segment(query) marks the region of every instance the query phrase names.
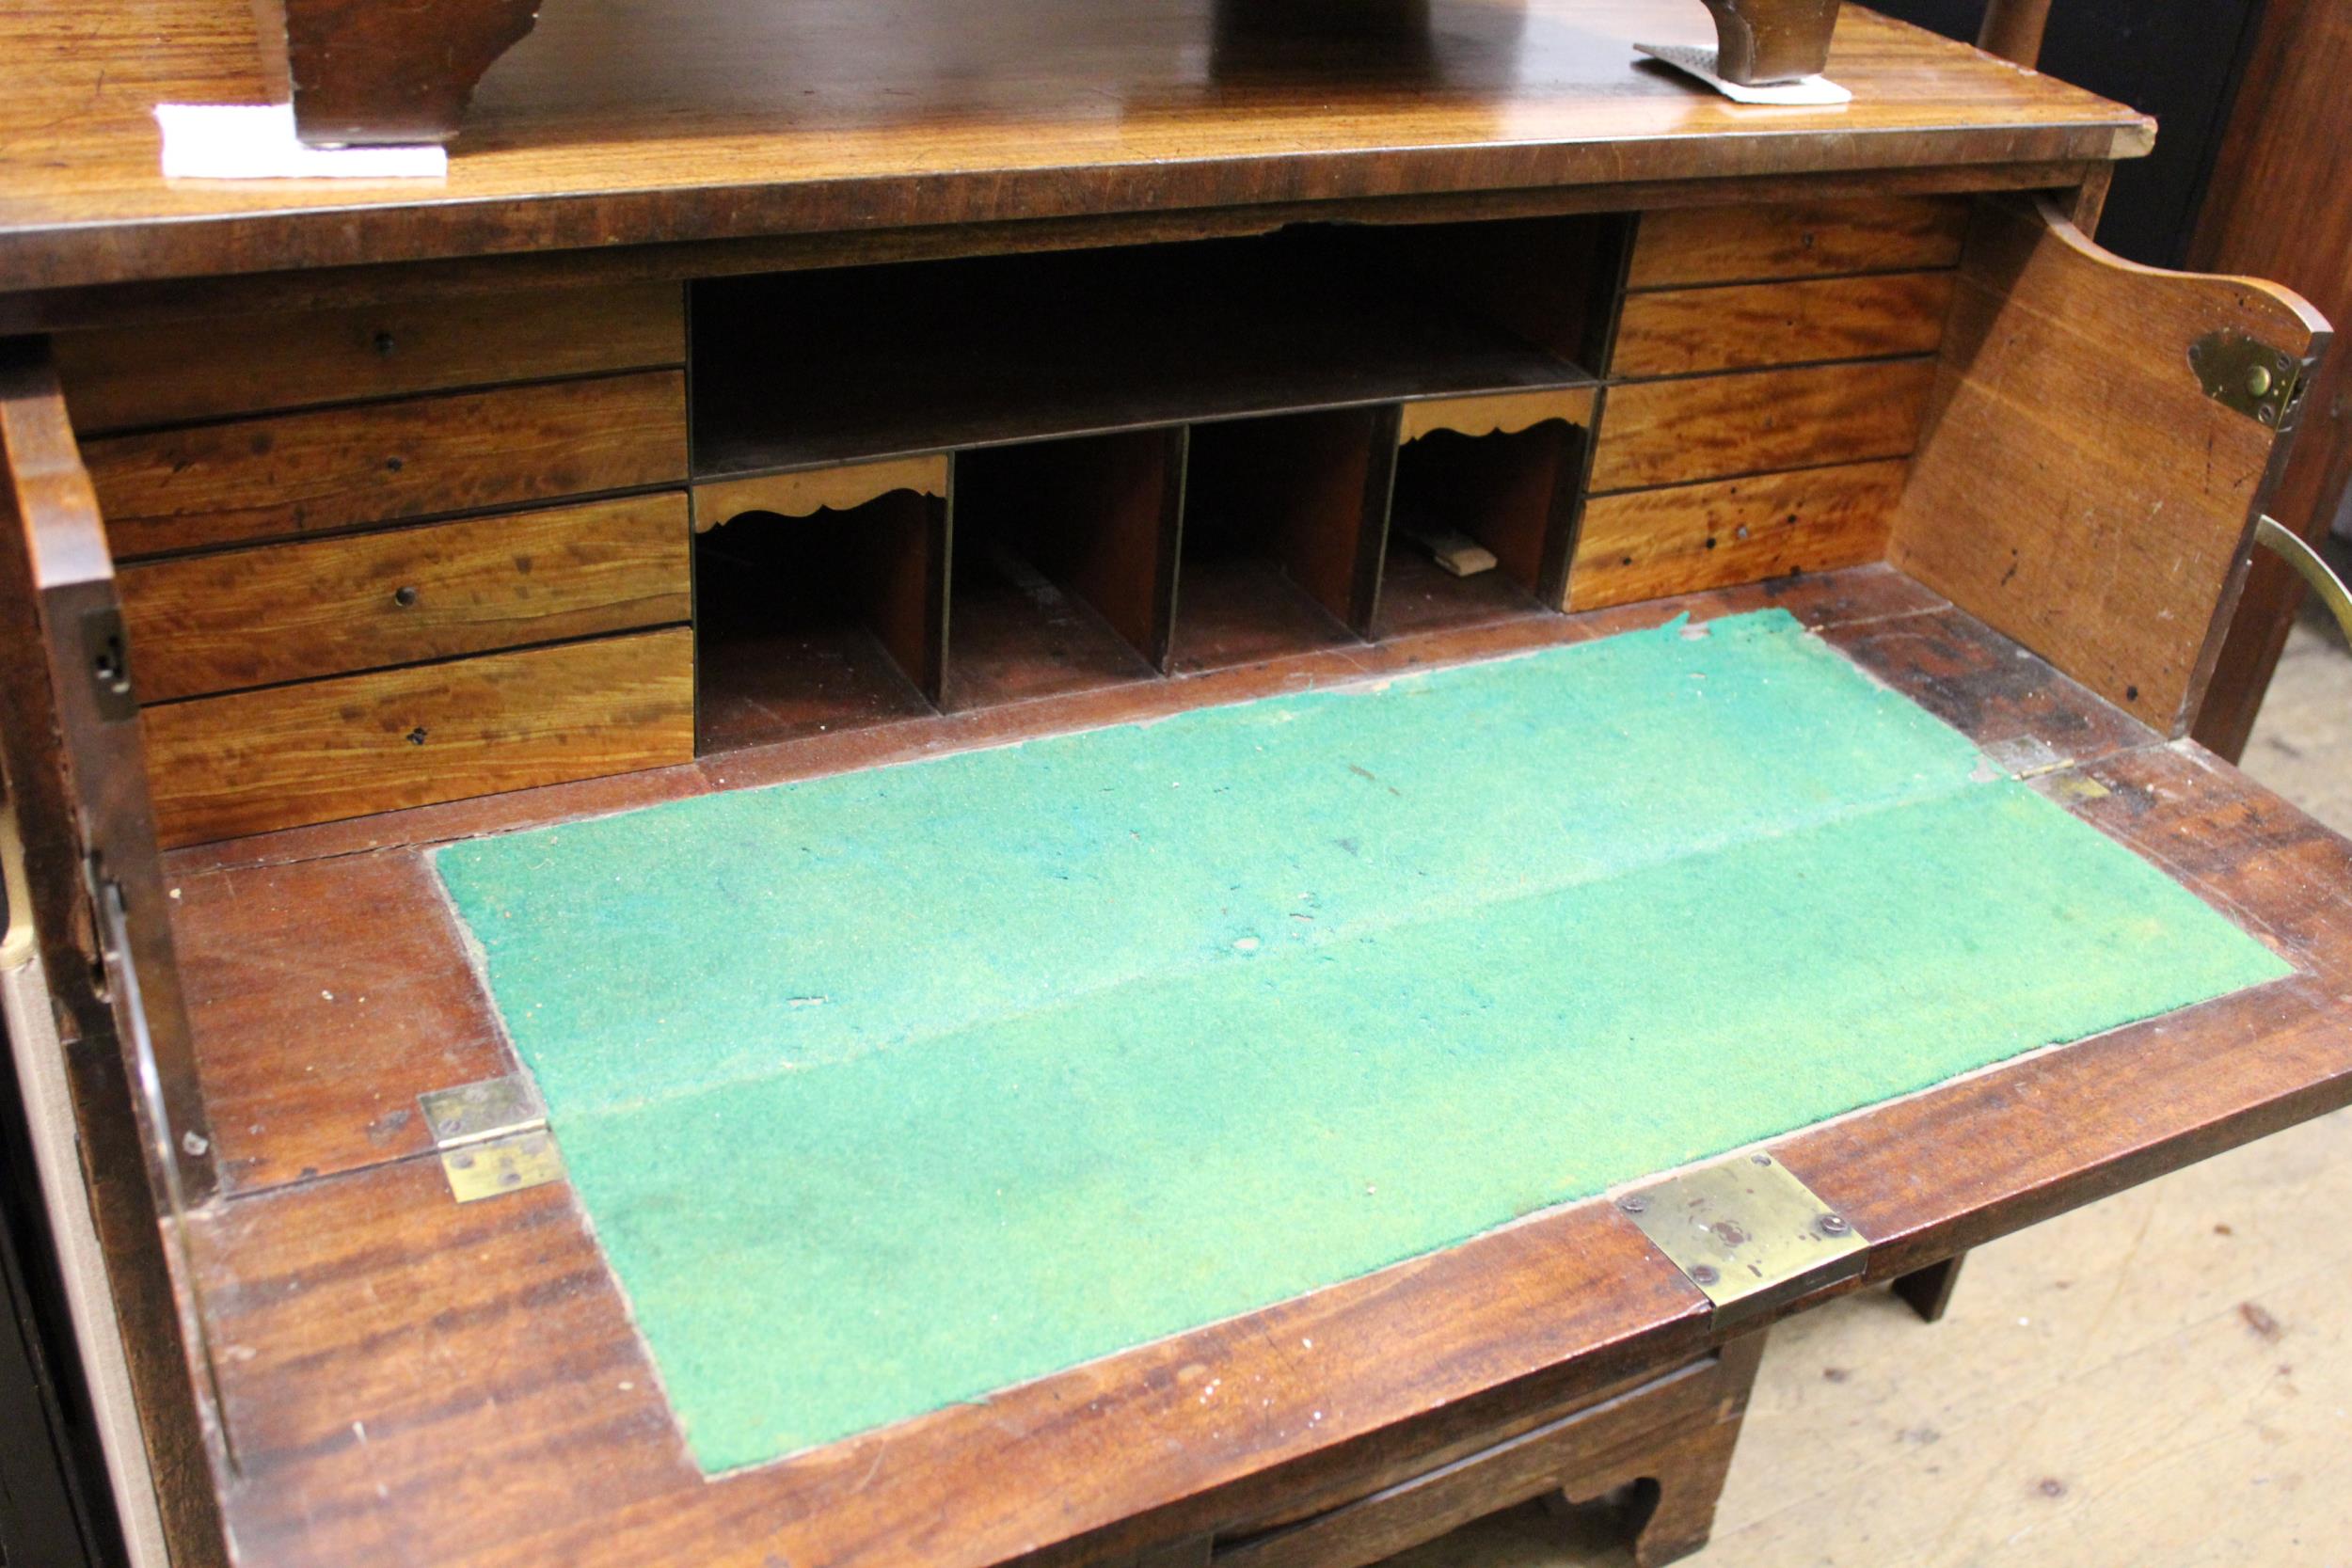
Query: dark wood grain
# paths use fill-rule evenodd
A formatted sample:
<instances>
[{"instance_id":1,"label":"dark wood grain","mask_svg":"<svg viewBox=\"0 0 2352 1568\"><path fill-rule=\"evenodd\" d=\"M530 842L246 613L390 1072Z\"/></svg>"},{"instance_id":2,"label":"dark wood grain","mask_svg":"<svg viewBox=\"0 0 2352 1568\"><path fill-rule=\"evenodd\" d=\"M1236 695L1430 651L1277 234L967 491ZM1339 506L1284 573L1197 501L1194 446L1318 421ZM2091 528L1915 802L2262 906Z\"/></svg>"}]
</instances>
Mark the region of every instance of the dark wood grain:
<instances>
[{"instance_id":1,"label":"dark wood grain","mask_svg":"<svg viewBox=\"0 0 2352 1568\"><path fill-rule=\"evenodd\" d=\"M1949 267L1958 261L1967 220L1967 203L1947 198L1883 196L1845 200L1802 201L1644 213L1632 250L1627 286L1634 290Z\"/></svg>"},{"instance_id":2,"label":"dark wood grain","mask_svg":"<svg viewBox=\"0 0 2352 1568\"><path fill-rule=\"evenodd\" d=\"M361 0L256 0L254 10L265 60L283 69L302 140L318 145L446 142L456 135L476 85L500 55L531 31L541 0L437 0L432 5L383 6Z\"/></svg>"},{"instance_id":3,"label":"dark wood grain","mask_svg":"<svg viewBox=\"0 0 2352 1568\"><path fill-rule=\"evenodd\" d=\"M850 463L914 452L1153 428L1183 422L1389 402L1403 398L1580 385L1589 373L1437 293L1407 288L1379 237L1344 231L1278 235L1264 239L976 259L901 267L850 268L704 284L695 290L695 469L704 478Z\"/></svg>"},{"instance_id":4,"label":"dark wood grain","mask_svg":"<svg viewBox=\"0 0 2352 1568\"><path fill-rule=\"evenodd\" d=\"M115 555L121 558L317 533L437 515L515 505L601 491L677 483L687 476L683 375L665 371L326 409L98 438L84 445Z\"/></svg>"},{"instance_id":5,"label":"dark wood grain","mask_svg":"<svg viewBox=\"0 0 2352 1568\"><path fill-rule=\"evenodd\" d=\"M2352 70L2352 11L2323 0L2274 0L2266 8L2190 245L2188 264L2202 271L2274 278L2296 290L2333 321L2352 321L2352 119L2332 110ZM2220 754L2234 759L2245 745L2305 590L2285 563L2257 551L2194 728L2195 736ZM2314 543L2331 527L2352 481L2352 410L2343 352L2324 358L2307 393L2295 450L2271 499L2270 509L2291 531Z\"/></svg>"},{"instance_id":6,"label":"dark wood grain","mask_svg":"<svg viewBox=\"0 0 2352 1568\"><path fill-rule=\"evenodd\" d=\"M2329 339L2325 322L2292 293L2250 280L2153 272L2104 253L2047 203L1989 201L1979 206L1943 354L1929 426L1896 517L1889 560L2161 731L2178 734L2195 711L2241 580L2252 528L2283 455L2276 428L2207 397L2188 356L2210 335L2234 333L2269 346L2295 372ZM2053 388L2096 382L2098 397L2051 400Z\"/></svg>"},{"instance_id":7,"label":"dark wood grain","mask_svg":"<svg viewBox=\"0 0 2352 1568\"><path fill-rule=\"evenodd\" d=\"M227 1560L218 1500L208 1482L220 1428L205 1395L183 1274L157 1218L174 1174L193 1202L210 1197L219 1179L174 951L136 729L119 710L98 711L84 626L118 608L92 491L77 455L56 371L39 343L0 343L0 775L32 909L11 908L8 922L30 924L61 1039L91 1220L103 1253L148 1466L156 1481L158 1511L190 1568L215 1568ZM156 974L147 1008L151 1072L142 1073L118 954L101 937L92 881L113 881L130 916L135 960ZM198 1140L159 1156L151 1112L157 1102Z\"/></svg>"},{"instance_id":8,"label":"dark wood grain","mask_svg":"<svg viewBox=\"0 0 2352 1568\"><path fill-rule=\"evenodd\" d=\"M1934 352L1939 345L1952 289L1949 273L1927 272L1633 293L1626 301L1611 369L1615 377L1640 378Z\"/></svg>"},{"instance_id":9,"label":"dark wood grain","mask_svg":"<svg viewBox=\"0 0 2352 1568\"><path fill-rule=\"evenodd\" d=\"M1979 48L2029 69L2038 64L2052 0L1989 0L1978 40Z\"/></svg>"},{"instance_id":10,"label":"dark wood grain","mask_svg":"<svg viewBox=\"0 0 2352 1568\"><path fill-rule=\"evenodd\" d=\"M1822 71L1827 66L1840 0L1706 0L1718 33L1717 69L1725 80L1745 86L1792 82Z\"/></svg>"},{"instance_id":11,"label":"dark wood grain","mask_svg":"<svg viewBox=\"0 0 2352 1568\"><path fill-rule=\"evenodd\" d=\"M125 567L119 576L143 701L155 702L681 622L689 618L689 533L684 493L671 493L251 549L168 559Z\"/></svg>"},{"instance_id":12,"label":"dark wood grain","mask_svg":"<svg viewBox=\"0 0 2352 1568\"><path fill-rule=\"evenodd\" d=\"M1794 468L1854 463L1903 456L1915 445L1935 373L1934 360L1912 357L1627 384L1611 388L1601 420L1589 483L1595 494Z\"/></svg>"},{"instance_id":13,"label":"dark wood grain","mask_svg":"<svg viewBox=\"0 0 2352 1568\"><path fill-rule=\"evenodd\" d=\"M1561 1210L1354 1283L773 1465L705 1482L691 1468L594 1245L561 1187L458 1209L429 1163L398 1160L230 1201L199 1230L223 1340L228 1407L246 1469L230 1500L250 1562L596 1564L652 1560L981 1563L1034 1550L1052 1562L1105 1561L1279 1511L1305 1474L1341 1491L1388 1474L1464 1401L1496 1420L1689 1362L1707 1337L1689 1289L1606 1204ZM2195 751L2140 743L2083 769L2109 792L2074 809L2205 895L2298 964L2304 975L2014 1063L1778 1142L1774 1150L1872 1240L1871 1277L1891 1280L1999 1233L2352 1098L2352 1034L2330 1000L2352 975L2352 848ZM1851 577L1848 631L1898 686L1925 692L1951 680L1894 633L1914 620L1942 621L1962 647L1988 637L1950 610L1931 610L1882 568ZM1218 1380L1254 1395L1232 1408L1198 1396ZM1988 681L1977 710L1987 734L2007 677ZM1598 630L1632 611L1554 620ZM1983 649L2028 664L1995 637Z\"/></svg>"},{"instance_id":14,"label":"dark wood grain","mask_svg":"<svg viewBox=\"0 0 2352 1568\"><path fill-rule=\"evenodd\" d=\"M1584 508L1568 582L1567 609L1584 611L1785 576L1841 569L1883 559L1905 469L1898 460L1625 492L1590 499Z\"/></svg>"},{"instance_id":15,"label":"dark wood grain","mask_svg":"<svg viewBox=\"0 0 2352 1568\"><path fill-rule=\"evenodd\" d=\"M1703 9L1665 13L1651 0L1538 0L1529 8L1438 0L1417 54L1364 30L1305 62L1272 46L1216 52L1214 0L1182 0L1143 17L1078 0L1023 0L980 10L935 0L912 12L845 0L767 7L685 0L565 0L485 79L446 182L394 186L167 184L158 177L153 103L265 101L246 0L35 0L0 14L0 274L18 289L805 232L1634 182L2106 160L2146 150L2152 127L2137 113L1847 5L1833 47L1853 104L1756 113L1632 64L1631 41L1712 42Z\"/></svg>"},{"instance_id":16,"label":"dark wood grain","mask_svg":"<svg viewBox=\"0 0 2352 1568\"><path fill-rule=\"evenodd\" d=\"M139 716L151 761L159 835L169 846L686 761L693 751L692 632L674 627L148 706Z\"/></svg>"},{"instance_id":17,"label":"dark wood grain","mask_svg":"<svg viewBox=\"0 0 2352 1568\"><path fill-rule=\"evenodd\" d=\"M682 289L658 282L574 290L532 291L258 315L220 314L175 324L59 334L54 346L75 428L84 437L121 429L510 382L683 364L685 352Z\"/></svg>"},{"instance_id":18,"label":"dark wood grain","mask_svg":"<svg viewBox=\"0 0 2352 1568\"><path fill-rule=\"evenodd\" d=\"M1700 1496L1676 1497L1665 1507L1668 1540L1639 1533L1638 1563L1667 1562L1702 1545L1760 1356L1760 1335L1727 1349L1466 1453L1418 1456L1412 1470L1357 1498L1273 1528L1219 1541L1212 1561L1219 1568L1359 1568L1426 1542L1476 1519L1539 1497L1568 1492L1581 1498L1596 1498L1638 1478ZM1693 1439L1710 1439L1705 1447L1723 1460L1707 1478L1689 1475L1681 1451ZM1677 1528L1685 1512L1697 1514L1697 1528Z\"/></svg>"}]
</instances>

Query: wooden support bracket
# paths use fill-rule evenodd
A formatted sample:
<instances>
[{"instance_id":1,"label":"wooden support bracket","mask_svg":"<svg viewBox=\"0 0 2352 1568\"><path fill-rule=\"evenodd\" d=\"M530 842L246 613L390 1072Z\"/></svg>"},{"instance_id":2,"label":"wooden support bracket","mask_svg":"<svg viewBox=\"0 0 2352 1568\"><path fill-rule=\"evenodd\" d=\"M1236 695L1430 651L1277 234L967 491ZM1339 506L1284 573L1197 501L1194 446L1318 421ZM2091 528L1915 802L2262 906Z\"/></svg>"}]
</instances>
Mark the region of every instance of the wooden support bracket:
<instances>
[{"instance_id":1,"label":"wooden support bracket","mask_svg":"<svg viewBox=\"0 0 2352 1568\"><path fill-rule=\"evenodd\" d=\"M1841 0L1705 0L1716 23L1719 42L1716 71L1725 80L1744 87L1791 82L1824 71Z\"/></svg>"}]
</instances>

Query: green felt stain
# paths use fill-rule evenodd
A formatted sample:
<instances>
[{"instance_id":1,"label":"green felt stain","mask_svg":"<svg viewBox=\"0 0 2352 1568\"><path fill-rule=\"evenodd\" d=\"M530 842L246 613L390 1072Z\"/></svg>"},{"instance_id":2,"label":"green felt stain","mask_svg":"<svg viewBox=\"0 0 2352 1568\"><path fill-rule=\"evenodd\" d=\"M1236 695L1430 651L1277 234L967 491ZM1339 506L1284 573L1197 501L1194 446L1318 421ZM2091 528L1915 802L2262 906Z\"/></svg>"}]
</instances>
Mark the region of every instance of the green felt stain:
<instances>
[{"instance_id":1,"label":"green felt stain","mask_svg":"<svg viewBox=\"0 0 2352 1568\"><path fill-rule=\"evenodd\" d=\"M437 860L519 1053L540 1085L570 1171L705 1469L751 1465L1348 1278L1611 1185L2288 973L2282 962L2137 857L1990 768L1964 739L1772 611L1333 691L1292 696L452 846Z\"/></svg>"}]
</instances>

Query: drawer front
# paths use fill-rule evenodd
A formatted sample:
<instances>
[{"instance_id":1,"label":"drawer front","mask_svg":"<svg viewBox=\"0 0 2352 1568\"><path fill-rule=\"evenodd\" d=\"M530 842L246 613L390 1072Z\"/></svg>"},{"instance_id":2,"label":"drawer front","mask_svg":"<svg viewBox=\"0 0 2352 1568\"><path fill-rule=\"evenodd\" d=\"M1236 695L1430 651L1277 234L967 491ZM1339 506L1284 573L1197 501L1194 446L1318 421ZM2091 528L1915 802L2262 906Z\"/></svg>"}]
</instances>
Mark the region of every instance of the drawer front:
<instances>
[{"instance_id":1,"label":"drawer front","mask_svg":"<svg viewBox=\"0 0 2352 1568\"><path fill-rule=\"evenodd\" d=\"M684 294L676 283L654 283L594 289L566 289L64 334L55 339L55 352L76 428L86 436L132 428L530 380L682 365L685 359Z\"/></svg>"},{"instance_id":2,"label":"drawer front","mask_svg":"<svg viewBox=\"0 0 2352 1568\"><path fill-rule=\"evenodd\" d=\"M672 493L157 562L123 568L119 578L139 693L151 703L682 622L689 618L690 530L684 493Z\"/></svg>"},{"instance_id":3,"label":"drawer front","mask_svg":"<svg viewBox=\"0 0 2352 1568\"><path fill-rule=\"evenodd\" d=\"M1635 290L1861 273L1948 268L1959 261L1971 204L1966 198L1929 197L1667 210L1641 215L1627 286Z\"/></svg>"},{"instance_id":4,"label":"drawer front","mask_svg":"<svg viewBox=\"0 0 2352 1568\"><path fill-rule=\"evenodd\" d=\"M1908 455L1916 442L1934 379L1935 360L1922 358L1846 364L1632 384L1612 388L1608 395L1589 485L1595 493Z\"/></svg>"},{"instance_id":5,"label":"drawer front","mask_svg":"<svg viewBox=\"0 0 2352 1568\"><path fill-rule=\"evenodd\" d=\"M1613 373L1629 379L1931 353L1939 346L1953 288L1951 272L1938 271L1657 291L1631 294L1625 303L1613 362Z\"/></svg>"},{"instance_id":6,"label":"drawer front","mask_svg":"<svg viewBox=\"0 0 2352 1568\"><path fill-rule=\"evenodd\" d=\"M292 414L89 440L83 450L117 558L270 540L432 515L557 499L566 496L681 483L687 467L683 373L662 371Z\"/></svg>"},{"instance_id":7,"label":"drawer front","mask_svg":"<svg viewBox=\"0 0 2352 1568\"><path fill-rule=\"evenodd\" d=\"M162 843L171 847L689 761L693 746L692 632L679 627L148 707L141 715Z\"/></svg>"},{"instance_id":8,"label":"drawer front","mask_svg":"<svg viewBox=\"0 0 2352 1568\"><path fill-rule=\"evenodd\" d=\"M1820 572L1883 560L1907 467L1898 460L1626 492L1593 499L1585 508L1569 581L1568 610L1580 611L1754 582L1796 572Z\"/></svg>"}]
</instances>

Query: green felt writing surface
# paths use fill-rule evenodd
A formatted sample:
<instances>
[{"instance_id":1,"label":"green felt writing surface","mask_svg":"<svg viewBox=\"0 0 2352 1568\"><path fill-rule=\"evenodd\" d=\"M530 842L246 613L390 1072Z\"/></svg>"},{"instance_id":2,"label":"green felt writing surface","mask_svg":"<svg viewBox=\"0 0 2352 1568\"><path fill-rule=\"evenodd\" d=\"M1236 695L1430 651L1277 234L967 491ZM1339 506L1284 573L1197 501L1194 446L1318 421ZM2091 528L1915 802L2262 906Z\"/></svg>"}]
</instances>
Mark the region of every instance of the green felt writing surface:
<instances>
[{"instance_id":1,"label":"green felt writing surface","mask_svg":"<svg viewBox=\"0 0 2352 1568\"><path fill-rule=\"evenodd\" d=\"M1325 691L450 846L437 862L699 1462L711 1470L755 1463L1347 1278L1616 1183L2286 973L2284 964L2153 869L1989 767L1963 737L1867 678L1778 611Z\"/></svg>"}]
</instances>

